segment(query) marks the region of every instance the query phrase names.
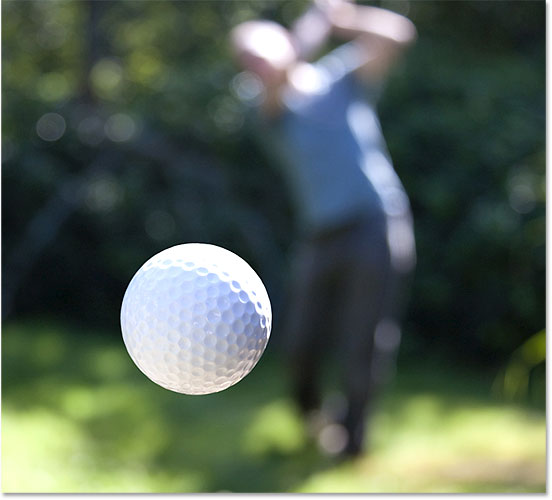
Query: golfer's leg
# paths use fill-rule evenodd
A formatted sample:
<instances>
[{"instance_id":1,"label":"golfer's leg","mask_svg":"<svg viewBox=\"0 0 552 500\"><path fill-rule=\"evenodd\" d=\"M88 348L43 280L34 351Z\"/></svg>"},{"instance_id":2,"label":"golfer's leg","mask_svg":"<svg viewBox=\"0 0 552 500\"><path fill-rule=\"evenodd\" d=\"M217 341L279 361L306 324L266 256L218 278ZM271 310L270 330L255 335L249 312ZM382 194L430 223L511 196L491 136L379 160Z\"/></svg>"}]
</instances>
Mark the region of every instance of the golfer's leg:
<instances>
[{"instance_id":1,"label":"golfer's leg","mask_svg":"<svg viewBox=\"0 0 552 500\"><path fill-rule=\"evenodd\" d=\"M287 312L286 328L287 346L289 354L290 366L294 396L302 411L307 412L318 407L320 402L319 385L318 375L323 343L325 316L328 311L329 278L325 270L326 266L324 251L313 244L303 244L295 256L292 272L292 284Z\"/></svg>"},{"instance_id":2,"label":"golfer's leg","mask_svg":"<svg viewBox=\"0 0 552 500\"><path fill-rule=\"evenodd\" d=\"M348 408L343 424L348 434L348 440L344 453L351 455L358 454L362 450L365 420L372 395L372 362L375 330L381 319L384 300L389 284L390 262L387 243L380 223L375 223L373 228L368 231L368 246L365 239L359 243L364 249L364 255L356 261L352 260L342 296L343 300L340 312L342 316L342 334L345 343L343 365L344 365L345 391L348 402Z\"/></svg>"}]
</instances>

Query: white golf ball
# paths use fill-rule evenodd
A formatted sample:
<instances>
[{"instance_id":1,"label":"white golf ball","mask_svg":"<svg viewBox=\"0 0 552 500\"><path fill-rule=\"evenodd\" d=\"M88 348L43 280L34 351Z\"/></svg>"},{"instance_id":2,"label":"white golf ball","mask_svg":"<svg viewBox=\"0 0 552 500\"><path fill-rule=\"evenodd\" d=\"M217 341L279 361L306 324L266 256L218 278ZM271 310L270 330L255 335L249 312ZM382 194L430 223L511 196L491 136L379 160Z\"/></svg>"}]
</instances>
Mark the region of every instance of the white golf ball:
<instances>
[{"instance_id":1,"label":"white golf ball","mask_svg":"<svg viewBox=\"0 0 552 500\"><path fill-rule=\"evenodd\" d=\"M123 339L130 356L141 371L154 382L167 389L186 394L207 394L221 391L239 382L253 369L266 347L270 335L272 318L270 301L264 285L256 273L242 258L223 248L207 244L191 243L171 247L150 258L134 275L124 295L121 311L121 324Z\"/></svg>"}]
</instances>

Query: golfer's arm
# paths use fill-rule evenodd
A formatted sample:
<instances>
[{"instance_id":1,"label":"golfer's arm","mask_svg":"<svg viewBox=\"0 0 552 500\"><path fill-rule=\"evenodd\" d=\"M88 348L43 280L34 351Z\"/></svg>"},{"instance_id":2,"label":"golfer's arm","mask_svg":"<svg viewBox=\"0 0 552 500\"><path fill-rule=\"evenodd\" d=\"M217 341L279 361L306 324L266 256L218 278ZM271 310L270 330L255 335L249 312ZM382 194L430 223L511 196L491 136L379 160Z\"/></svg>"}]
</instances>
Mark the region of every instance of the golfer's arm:
<instances>
[{"instance_id":1,"label":"golfer's arm","mask_svg":"<svg viewBox=\"0 0 552 500\"><path fill-rule=\"evenodd\" d=\"M330 36L332 26L325 11L315 2L293 23L290 30L299 59L306 61L313 58Z\"/></svg>"},{"instance_id":2,"label":"golfer's arm","mask_svg":"<svg viewBox=\"0 0 552 500\"><path fill-rule=\"evenodd\" d=\"M383 78L401 53L417 39L417 32L413 23L407 18L391 11L369 6L358 6L348 2L341 2L327 14L332 26L332 34L340 38L353 39L364 54L364 63L358 71L361 75L371 79L379 79Z\"/></svg>"}]
</instances>

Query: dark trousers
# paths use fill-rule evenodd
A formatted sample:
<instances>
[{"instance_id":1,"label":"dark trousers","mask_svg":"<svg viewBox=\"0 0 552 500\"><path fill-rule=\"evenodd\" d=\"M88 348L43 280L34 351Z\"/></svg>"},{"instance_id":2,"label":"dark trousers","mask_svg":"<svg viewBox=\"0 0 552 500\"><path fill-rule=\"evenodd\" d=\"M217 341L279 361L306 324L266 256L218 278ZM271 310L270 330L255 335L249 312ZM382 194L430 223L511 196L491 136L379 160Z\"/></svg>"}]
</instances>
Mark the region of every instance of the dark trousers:
<instances>
[{"instance_id":1,"label":"dark trousers","mask_svg":"<svg viewBox=\"0 0 552 500\"><path fill-rule=\"evenodd\" d=\"M414 266L415 256L411 217L409 213L391 217L382 211L361 217L347 225L304 240L297 245L292 272L292 282L287 321L287 335L295 395L298 403L305 412L319 405L319 377L323 352L329 336L337 336L339 361L344 393L348 407L342 423L349 434L346 453L355 454L361 451L364 437L364 424L372 397L393 364L400 339L399 318L406 282Z\"/></svg>"}]
</instances>

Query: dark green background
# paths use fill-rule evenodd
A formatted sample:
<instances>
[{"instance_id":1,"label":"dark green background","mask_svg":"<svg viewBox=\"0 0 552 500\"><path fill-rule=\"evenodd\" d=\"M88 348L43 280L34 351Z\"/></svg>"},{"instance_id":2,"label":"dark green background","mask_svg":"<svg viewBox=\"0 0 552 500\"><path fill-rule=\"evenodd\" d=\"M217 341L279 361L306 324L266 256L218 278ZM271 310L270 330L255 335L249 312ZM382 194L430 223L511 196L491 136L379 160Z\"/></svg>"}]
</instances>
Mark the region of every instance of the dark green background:
<instances>
[{"instance_id":1,"label":"dark green background","mask_svg":"<svg viewBox=\"0 0 552 500\"><path fill-rule=\"evenodd\" d=\"M121 297L132 273L153 253L180 242L205 241L227 246L251 262L266 281L278 309L285 284L288 249L293 237L293 215L285 186L270 162L242 132L243 111L233 94L230 82L236 71L229 56L226 33L238 21L262 15L288 23L304 9L305 2L243 1L221 2L7 2L3 3L3 276L5 316L45 313L108 326L115 325ZM408 12L419 29L419 41L390 79L380 107L383 127L396 168L410 196L415 218L419 260L407 322L407 340L424 349L446 349L456 356L477 356L480 361L502 360L526 338L544 327L545 211L545 2L397 2L385 5ZM129 141L115 142L103 136L92 145L81 122L94 115L100 128L116 112L130 116L136 131ZM66 119L66 132L59 141L43 142L35 131L37 121L46 112L57 112Z\"/></svg>"}]
</instances>

